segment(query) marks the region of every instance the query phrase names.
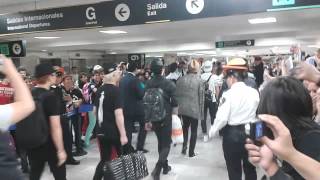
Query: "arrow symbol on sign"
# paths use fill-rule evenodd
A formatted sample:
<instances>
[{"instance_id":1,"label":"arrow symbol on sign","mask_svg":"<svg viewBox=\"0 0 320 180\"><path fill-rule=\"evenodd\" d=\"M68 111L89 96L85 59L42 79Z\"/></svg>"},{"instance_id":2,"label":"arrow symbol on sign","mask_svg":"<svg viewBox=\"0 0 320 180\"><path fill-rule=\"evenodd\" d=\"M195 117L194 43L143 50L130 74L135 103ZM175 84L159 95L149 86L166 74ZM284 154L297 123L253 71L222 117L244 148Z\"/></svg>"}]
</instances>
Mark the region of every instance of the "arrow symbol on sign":
<instances>
[{"instance_id":1,"label":"arrow symbol on sign","mask_svg":"<svg viewBox=\"0 0 320 180\"><path fill-rule=\"evenodd\" d=\"M123 15L127 13L127 11L123 10L125 8L122 8L119 10L119 14L123 17L125 16Z\"/></svg>"},{"instance_id":2,"label":"arrow symbol on sign","mask_svg":"<svg viewBox=\"0 0 320 180\"><path fill-rule=\"evenodd\" d=\"M191 2L191 6L193 9L195 5L197 9L198 7L199 9L199 5L195 3L199 1L198 0L194 0Z\"/></svg>"}]
</instances>

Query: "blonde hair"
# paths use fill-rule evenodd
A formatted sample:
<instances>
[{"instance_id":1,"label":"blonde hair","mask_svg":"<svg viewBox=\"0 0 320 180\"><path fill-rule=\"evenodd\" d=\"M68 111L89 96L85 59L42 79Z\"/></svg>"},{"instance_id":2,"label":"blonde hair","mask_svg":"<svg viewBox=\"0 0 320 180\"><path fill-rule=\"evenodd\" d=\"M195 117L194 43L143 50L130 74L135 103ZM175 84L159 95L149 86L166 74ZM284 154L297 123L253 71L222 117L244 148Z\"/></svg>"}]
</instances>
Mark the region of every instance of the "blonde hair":
<instances>
[{"instance_id":1,"label":"blonde hair","mask_svg":"<svg viewBox=\"0 0 320 180\"><path fill-rule=\"evenodd\" d=\"M196 60L191 60L191 61L188 65L188 73L198 73L200 69L200 65L198 61Z\"/></svg>"}]
</instances>

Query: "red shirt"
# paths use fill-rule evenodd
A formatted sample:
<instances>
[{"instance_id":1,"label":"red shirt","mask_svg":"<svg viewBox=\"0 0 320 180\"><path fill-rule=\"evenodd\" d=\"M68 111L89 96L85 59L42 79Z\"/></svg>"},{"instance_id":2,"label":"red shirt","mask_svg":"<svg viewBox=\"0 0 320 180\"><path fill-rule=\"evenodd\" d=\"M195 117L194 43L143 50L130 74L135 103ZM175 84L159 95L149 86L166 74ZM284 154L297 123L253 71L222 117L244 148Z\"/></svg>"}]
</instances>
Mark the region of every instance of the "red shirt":
<instances>
[{"instance_id":1,"label":"red shirt","mask_svg":"<svg viewBox=\"0 0 320 180\"><path fill-rule=\"evenodd\" d=\"M0 82L0 105L3 105L8 104L13 102L14 98L14 90L10 85L9 83Z\"/></svg>"}]
</instances>

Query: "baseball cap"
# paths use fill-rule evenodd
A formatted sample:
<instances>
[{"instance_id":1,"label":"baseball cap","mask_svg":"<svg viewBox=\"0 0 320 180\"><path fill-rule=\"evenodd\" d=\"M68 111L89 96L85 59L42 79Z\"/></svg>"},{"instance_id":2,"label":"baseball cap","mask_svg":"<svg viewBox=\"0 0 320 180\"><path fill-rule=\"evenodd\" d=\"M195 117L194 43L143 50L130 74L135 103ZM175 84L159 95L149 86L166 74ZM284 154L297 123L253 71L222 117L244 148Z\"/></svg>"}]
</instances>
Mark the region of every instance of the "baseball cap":
<instances>
[{"instance_id":1,"label":"baseball cap","mask_svg":"<svg viewBox=\"0 0 320 180\"><path fill-rule=\"evenodd\" d=\"M63 68L59 66L55 66L52 68L54 68L56 75L61 77L62 76L64 75L64 68Z\"/></svg>"},{"instance_id":2,"label":"baseball cap","mask_svg":"<svg viewBox=\"0 0 320 180\"><path fill-rule=\"evenodd\" d=\"M109 74L117 70L118 65L116 64L109 64L111 65L106 65L104 69L105 73L105 74Z\"/></svg>"},{"instance_id":3,"label":"baseball cap","mask_svg":"<svg viewBox=\"0 0 320 180\"><path fill-rule=\"evenodd\" d=\"M35 76L36 78L40 78L47 75L53 74L55 71L52 65L47 63L43 63L38 65L35 67Z\"/></svg>"}]
</instances>

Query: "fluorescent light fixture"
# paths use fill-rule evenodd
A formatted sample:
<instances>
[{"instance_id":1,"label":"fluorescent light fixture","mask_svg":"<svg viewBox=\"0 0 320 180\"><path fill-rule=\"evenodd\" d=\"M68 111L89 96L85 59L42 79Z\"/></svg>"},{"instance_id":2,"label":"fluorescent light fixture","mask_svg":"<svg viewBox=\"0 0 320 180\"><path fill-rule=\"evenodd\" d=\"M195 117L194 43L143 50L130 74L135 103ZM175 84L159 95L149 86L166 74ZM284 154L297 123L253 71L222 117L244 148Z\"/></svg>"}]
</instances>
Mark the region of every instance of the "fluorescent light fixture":
<instances>
[{"instance_id":1,"label":"fluorescent light fixture","mask_svg":"<svg viewBox=\"0 0 320 180\"><path fill-rule=\"evenodd\" d=\"M310 45L307 47L314 48L320 48L320 45Z\"/></svg>"},{"instance_id":2,"label":"fluorescent light fixture","mask_svg":"<svg viewBox=\"0 0 320 180\"><path fill-rule=\"evenodd\" d=\"M269 23L273 23L277 22L277 19L274 17L269 17L267 18L262 18L248 19L248 22L251 24L260 24Z\"/></svg>"},{"instance_id":3,"label":"fluorescent light fixture","mask_svg":"<svg viewBox=\"0 0 320 180\"><path fill-rule=\"evenodd\" d=\"M172 21L170 20L160 20L158 21L149 21L144 23L148 24L152 24L159 23L164 23Z\"/></svg>"},{"instance_id":4,"label":"fluorescent light fixture","mask_svg":"<svg viewBox=\"0 0 320 180\"><path fill-rule=\"evenodd\" d=\"M278 46L291 46L291 45L299 43L294 39L288 38L270 38L272 39L267 39L257 40L255 46L259 47L264 46L273 46L271 47Z\"/></svg>"},{"instance_id":5,"label":"fluorescent light fixture","mask_svg":"<svg viewBox=\"0 0 320 180\"><path fill-rule=\"evenodd\" d=\"M127 32L126 31L118 30L104 30L106 31L103 30L101 31L99 31L99 32L107 34L126 34Z\"/></svg>"},{"instance_id":6,"label":"fluorescent light fixture","mask_svg":"<svg viewBox=\"0 0 320 180\"><path fill-rule=\"evenodd\" d=\"M47 52L47 50L40 50L43 52Z\"/></svg>"},{"instance_id":7,"label":"fluorescent light fixture","mask_svg":"<svg viewBox=\"0 0 320 180\"><path fill-rule=\"evenodd\" d=\"M116 52L112 52L109 54L118 54Z\"/></svg>"},{"instance_id":8,"label":"fluorescent light fixture","mask_svg":"<svg viewBox=\"0 0 320 180\"><path fill-rule=\"evenodd\" d=\"M36 39L58 39L62 37L48 37L44 36L42 37L33 37Z\"/></svg>"}]
</instances>

